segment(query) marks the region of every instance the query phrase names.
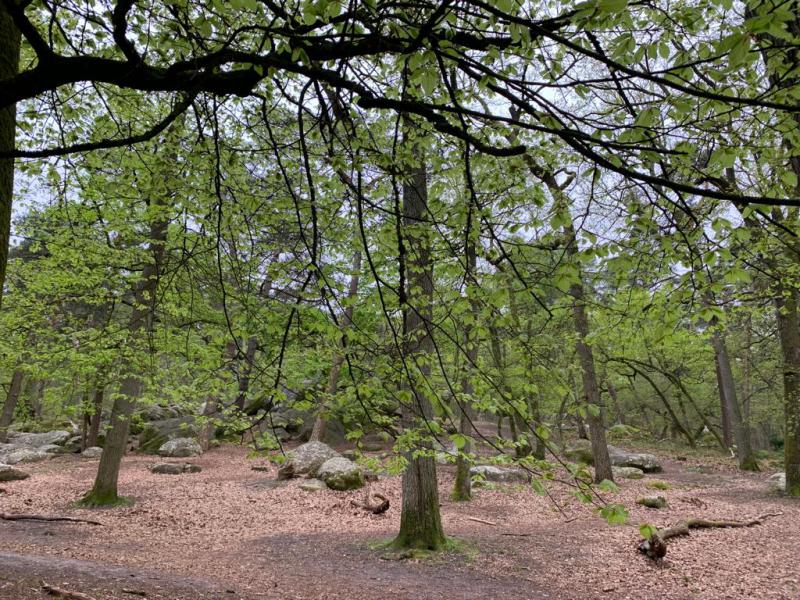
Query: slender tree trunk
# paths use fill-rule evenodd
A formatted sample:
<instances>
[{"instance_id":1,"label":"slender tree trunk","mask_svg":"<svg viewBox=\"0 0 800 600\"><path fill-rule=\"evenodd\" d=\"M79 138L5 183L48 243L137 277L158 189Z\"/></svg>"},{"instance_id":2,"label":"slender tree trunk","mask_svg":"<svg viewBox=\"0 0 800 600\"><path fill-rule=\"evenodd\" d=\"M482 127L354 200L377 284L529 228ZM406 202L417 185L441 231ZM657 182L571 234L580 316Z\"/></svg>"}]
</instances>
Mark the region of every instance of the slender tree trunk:
<instances>
[{"instance_id":1,"label":"slender tree trunk","mask_svg":"<svg viewBox=\"0 0 800 600\"><path fill-rule=\"evenodd\" d=\"M22 387L24 375L20 369L16 369L13 373L8 392L3 408L3 410L0 414L0 442L5 442L7 439L7 428L11 425Z\"/></svg>"},{"instance_id":2,"label":"slender tree trunk","mask_svg":"<svg viewBox=\"0 0 800 600\"><path fill-rule=\"evenodd\" d=\"M107 434L97 473L93 487L80 502L88 506L114 505L123 501L118 495L118 477L122 459L125 453L128 439L130 417L136 400L142 395L143 383L141 376L135 372L137 368L133 363L127 366L129 372L122 380L119 392L115 397L110 416L110 429ZM152 331L155 311L157 284L161 273L168 228L168 221L163 212L166 198L158 198L152 203L153 215L150 222L148 250L151 260L145 265L141 279L133 288L134 301L128 327L129 333L132 339Z\"/></svg>"},{"instance_id":3,"label":"slender tree trunk","mask_svg":"<svg viewBox=\"0 0 800 600\"><path fill-rule=\"evenodd\" d=\"M784 443L784 457L786 476L786 493L792 496L800 496L800 314L798 304L798 291L790 287L781 294L777 294L776 298L778 327L783 359L784 408L785 418Z\"/></svg>"},{"instance_id":4,"label":"slender tree trunk","mask_svg":"<svg viewBox=\"0 0 800 600\"><path fill-rule=\"evenodd\" d=\"M427 229L428 213L427 170L424 162L410 169L408 180L403 184L403 222L404 246L407 252L406 273L406 303L403 307L404 360L414 379L409 382L413 398L412 405L406 409L405 419L410 426L422 427L433 418L433 409L425 386L430 367L428 362L433 346L429 328L432 316L433 274L429 233ZM441 521L436 466L433 456L416 456L412 449L404 455L408 464L403 476L400 531L393 542L394 548L438 550L444 546L445 539ZM415 372L415 365L419 365L419 376ZM411 123L405 122L403 126L407 129ZM404 138L408 142L407 130Z\"/></svg>"},{"instance_id":5,"label":"slender tree trunk","mask_svg":"<svg viewBox=\"0 0 800 600\"><path fill-rule=\"evenodd\" d=\"M236 408L241 412L245 410L250 384L252 370L258 346L258 340L256 336L252 336L248 338L245 351L245 358L238 384L238 392L235 404Z\"/></svg>"},{"instance_id":6,"label":"slender tree trunk","mask_svg":"<svg viewBox=\"0 0 800 600\"><path fill-rule=\"evenodd\" d=\"M736 388L725 340L721 333L715 329L712 334L711 341L717 360L724 398L731 416L737 447L737 453L740 469L748 471L758 471L759 468L752 449L750 432L748 423L742 417L741 410L737 399Z\"/></svg>"},{"instance_id":7,"label":"slender tree trunk","mask_svg":"<svg viewBox=\"0 0 800 600\"><path fill-rule=\"evenodd\" d=\"M4 158L0 160L0 306L2 306L3 295L10 240L12 205L13 201L14 159ZM9 79L17 74L19 66L20 46L20 33L12 21L2 3L0 3L0 80ZM16 107L12 105L4 109L0 109L0 151L12 151L15 147L16 121Z\"/></svg>"},{"instance_id":8,"label":"slender tree trunk","mask_svg":"<svg viewBox=\"0 0 800 600\"><path fill-rule=\"evenodd\" d=\"M325 441L327 430L328 419L326 403L330 402L336 392L341 371L345 358L345 354L347 347L347 333L352 324L354 309L354 304L358 291L362 261L360 249L354 252L347 298L347 302L339 328L340 338L339 346L335 350L323 401L316 416L310 439L314 441Z\"/></svg>"},{"instance_id":9,"label":"slender tree trunk","mask_svg":"<svg viewBox=\"0 0 800 600\"><path fill-rule=\"evenodd\" d=\"M473 412L471 406L473 393L472 376L478 357L478 341L473 323L478 321L480 307L474 292L477 263L476 238L479 232L473 226L473 215L470 211L467 226L467 237L465 245L465 262L466 268L465 279L466 291L470 305L471 321L463 324L466 359L461 381L462 400L457 403L459 410L459 424L458 431L467 441L461 449L456 460L456 474L452 496L455 501L465 501L471 499L471 478L470 473L471 461L465 456L472 452L472 445L471 441Z\"/></svg>"},{"instance_id":10,"label":"slender tree trunk","mask_svg":"<svg viewBox=\"0 0 800 600\"><path fill-rule=\"evenodd\" d=\"M91 415L86 443L86 447L94 447L98 445L99 434L102 417L102 413L104 398L104 388L100 384L95 390L93 396L93 411Z\"/></svg>"}]
</instances>

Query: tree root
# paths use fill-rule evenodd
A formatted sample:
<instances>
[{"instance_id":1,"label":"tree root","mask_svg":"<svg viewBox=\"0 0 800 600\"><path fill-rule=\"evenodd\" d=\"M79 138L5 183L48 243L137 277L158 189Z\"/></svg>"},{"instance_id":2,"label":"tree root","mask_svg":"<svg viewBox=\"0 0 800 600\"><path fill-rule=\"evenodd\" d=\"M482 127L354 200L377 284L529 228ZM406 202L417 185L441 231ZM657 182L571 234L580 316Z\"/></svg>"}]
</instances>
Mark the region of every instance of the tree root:
<instances>
[{"instance_id":1,"label":"tree root","mask_svg":"<svg viewBox=\"0 0 800 600\"><path fill-rule=\"evenodd\" d=\"M691 518L669 528L657 530L647 539L641 541L638 545L638 550L652 560L660 561L666 555L667 549L666 541L671 538L690 535L690 529L719 528L749 527L761 524L767 518L782 515L782 512L765 514L749 521L731 521L725 520L717 521L695 518Z\"/></svg>"},{"instance_id":2,"label":"tree root","mask_svg":"<svg viewBox=\"0 0 800 600\"><path fill-rule=\"evenodd\" d=\"M50 585L42 581L41 584L42 589L49 595L68 600L95 600L92 596L79 592L74 592Z\"/></svg>"},{"instance_id":3,"label":"tree root","mask_svg":"<svg viewBox=\"0 0 800 600\"><path fill-rule=\"evenodd\" d=\"M375 514L381 514L387 511L390 505L389 501L385 496L376 493L371 495L374 499L378 500L378 504L371 504L367 495L363 504L354 500L350 502L352 505Z\"/></svg>"},{"instance_id":4,"label":"tree root","mask_svg":"<svg viewBox=\"0 0 800 600\"><path fill-rule=\"evenodd\" d=\"M93 525L102 526L103 524L97 521L71 517L52 517L43 515L27 514L20 514L0 513L0 520L15 521L21 521L25 520L34 521L41 521L54 522L58 521L65 522L84 523Z\"/></svg>"}]
</instances>

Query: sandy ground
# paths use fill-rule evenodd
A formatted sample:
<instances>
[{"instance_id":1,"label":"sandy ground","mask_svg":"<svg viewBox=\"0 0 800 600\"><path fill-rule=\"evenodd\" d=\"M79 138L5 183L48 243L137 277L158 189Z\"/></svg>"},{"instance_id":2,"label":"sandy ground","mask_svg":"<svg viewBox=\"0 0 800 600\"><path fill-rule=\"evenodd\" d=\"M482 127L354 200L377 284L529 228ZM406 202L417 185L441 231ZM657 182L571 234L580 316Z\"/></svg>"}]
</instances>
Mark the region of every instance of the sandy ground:
<instances>
[{"instance_id":1,"label":"sandy ground","mask_svg":"<svg viewBox=\"0 0 800 600\"><path fill-rule=\"evenodd\" d=\"M765 475L744 475L719 462L706 473L697 473L692 462L665 461L665 472L639 481L623 481L620 493L604 495L608 501L625 503L630 509L630 524L614 528L563 490L555 490L565 513L555 510L551 501L522 488L480 489L470 503L451 503L452 470L445 467L439 475L443 521L447 534L463 541L463 551L425 560L385 560L371 543L391 537L399 528L400 478L381 478L372 489L389 497L392 506L386 515L370 515L350 505L352 499L362 499L362 492L303 492L297 480L275 487L275 471L255 472L245 449L227 446L191 460L204 468L200 474L156 475L146 469L156 458L136 455L126 457L120 481L122 493L137 498L133 507L89 511L72 508L71 503L90 487L98 461L68 455L24 467L33 475L26 481L1 484L0 512L82 517L101 521L103 525L0 520L0 599L42 599L41 581L102 600L144 597L154 599L373 599L596 599L800 599L800 503L766 493ZM703 530L670 542L668 558L660 567L635 552L640 522L668 525L687 517L746 519L773 512L784 513L752 528ZM671 507L658 511L634 505L636 497L655 494L666 496ZM656 478L670 483L667 491L647 489L646 482ZM492 526L467 517L492 521Z\"/></svg>"}]
</instances>

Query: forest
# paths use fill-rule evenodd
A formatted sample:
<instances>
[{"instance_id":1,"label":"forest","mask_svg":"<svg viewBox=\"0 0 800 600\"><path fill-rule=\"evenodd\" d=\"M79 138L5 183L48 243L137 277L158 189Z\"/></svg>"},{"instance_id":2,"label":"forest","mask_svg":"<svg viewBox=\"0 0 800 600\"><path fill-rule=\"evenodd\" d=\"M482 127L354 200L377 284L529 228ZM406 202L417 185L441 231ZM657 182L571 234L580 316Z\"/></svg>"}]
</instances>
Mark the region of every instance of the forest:
<instances>
[{"instance_id":1,"label":"forest","mask_svg":"<svg viewBox=\"0 0 800 600\"><path fill-rule=\"evenodd\" d=\"M0 0L0 598L12 600L453 598L686 600L800 598L800 22L799 0Z\"/></svg>"}]
</instances>

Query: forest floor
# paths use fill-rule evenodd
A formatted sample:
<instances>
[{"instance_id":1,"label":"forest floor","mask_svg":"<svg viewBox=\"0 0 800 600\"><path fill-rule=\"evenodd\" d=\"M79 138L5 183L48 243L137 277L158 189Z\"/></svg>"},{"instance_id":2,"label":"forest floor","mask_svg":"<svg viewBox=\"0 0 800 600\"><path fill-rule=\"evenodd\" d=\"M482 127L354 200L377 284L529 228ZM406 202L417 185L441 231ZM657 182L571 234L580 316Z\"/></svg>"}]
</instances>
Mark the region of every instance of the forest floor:
<instances>
[{"instance_id":1,"label":"forest floor","mask_svg":"<svg viewBox=\"0 0 800 600\"><path fill-rule=\"evenodd\" d=\"M399 528L400 477L380 478L371 488L391 499L390 511L376 517L352 506L349 501L363 498L363 492L302 492L299 479L275 484L275 471L257 472L250 467L265 460L248 458L246 448L226 446L189 460L204 467L200 474L152 475L147 467L159 459L135 454L125 458L120 480L121 491L136 498L134 506L104 510L75 509L70 504L90 487L98 461L72 455L26 466L30 479L1 485L0 512L72 516L102 521L102 526L62 522L0 521L0 599L43 599L42 582L102 600L147 598L165 600L312 599L594 599L679 600L683 599L800 599L800 503L768 494L765 483L768 474L739 474L730 460L697 455L680 462L672 452L660 452L666 470L639 481L622 480L620 493L603 495L610 502L621 502L630 508L629 525L614 527L558 487L553 495L563 506L563 513L555 509L551 500L522 487L477 489L473 501L459 504L448 499L453 480L452 467L441 468L440 483L443 522L447 534L462 542L460 551L422 560L386 560L374 542L391 538ZM639 523L667 526L687 517L747 519L774 512L784 513L751 528L694 531L690 537L670 540L666 562L656 566L636 552ZM670 508L655 511L634 504L642 495L663 495ZM664 492L646 487L654 478L670 484Z\"/></svg>"}]
</instances>

